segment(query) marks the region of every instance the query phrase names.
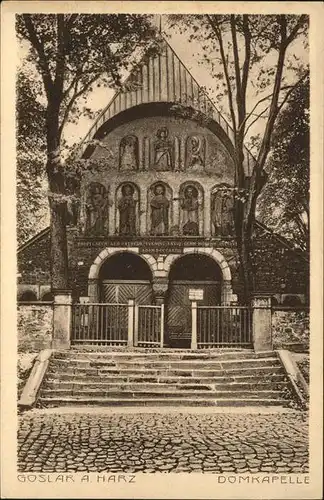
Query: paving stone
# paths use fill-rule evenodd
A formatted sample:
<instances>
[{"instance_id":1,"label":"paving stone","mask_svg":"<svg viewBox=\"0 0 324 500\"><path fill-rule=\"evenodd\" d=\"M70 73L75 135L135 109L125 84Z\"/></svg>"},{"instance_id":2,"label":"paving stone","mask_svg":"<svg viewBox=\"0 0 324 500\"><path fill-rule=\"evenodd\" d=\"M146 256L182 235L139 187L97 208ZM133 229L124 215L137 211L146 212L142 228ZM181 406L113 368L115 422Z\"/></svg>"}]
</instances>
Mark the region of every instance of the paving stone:
<instances>
[{"instance_id":1,"label":"paving stone","mask_svg":"<svg viewBox=\"0 0 324 500\"><path fill-rule=\"evenodd\" d=\"M18 417L20 424L18 438L22 444L19 450L18 470L25 472L33 471L38 472L96 472L100 471L121 472L198 472L203 471L211 473L230 472L237 473L252 472L308 472L308 435L306 414L300 412L273 414L255 414L223 413L216 414L192 413L179 414L153 413L126 413L106 414L98 409L98 413L51 414L41 411L26 412Z\"/></svg>"}]
</instances>

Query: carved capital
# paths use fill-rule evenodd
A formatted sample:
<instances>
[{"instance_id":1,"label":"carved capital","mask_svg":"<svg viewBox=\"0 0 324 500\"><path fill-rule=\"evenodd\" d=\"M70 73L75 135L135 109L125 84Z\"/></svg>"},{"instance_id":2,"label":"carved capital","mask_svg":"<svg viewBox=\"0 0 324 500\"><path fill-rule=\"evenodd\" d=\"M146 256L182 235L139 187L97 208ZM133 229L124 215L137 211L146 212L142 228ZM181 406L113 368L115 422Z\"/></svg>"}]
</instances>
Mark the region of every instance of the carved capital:
<instances>
[{"instance_id":1,"label":"carved capital","mask_svg":"<svg viewBox=\"0 0 324 500\"><path fill-rule=\"evenodd\" d=\"M164 299L167 291L168 289L168 283L166 282L155 282L157 283L153 283L153 290L155 297L155 299Z\"/></svg>"}]
</instances>

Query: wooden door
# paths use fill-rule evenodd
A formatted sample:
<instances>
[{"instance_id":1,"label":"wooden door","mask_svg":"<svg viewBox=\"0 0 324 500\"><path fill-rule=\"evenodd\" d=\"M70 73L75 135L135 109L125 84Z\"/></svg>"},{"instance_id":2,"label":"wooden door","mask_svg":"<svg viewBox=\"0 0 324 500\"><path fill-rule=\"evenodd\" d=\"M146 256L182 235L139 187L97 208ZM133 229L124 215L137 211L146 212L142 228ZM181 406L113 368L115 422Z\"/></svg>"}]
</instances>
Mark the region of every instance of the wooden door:
<instances>
[{"instance_id":1,"label":"wooden door","mask_svg":"<svg viewBox=\"0 0 324 500\"><path fill-rule=\"evenodd\" d=\"M115 281L103 281L101 288L101 302L108 303L117 303L126 304L129 299L134 299L136 304L152 304L152 286L150 282L146 281L130 281L117 280Z\"/></svg>"}]
</instances>

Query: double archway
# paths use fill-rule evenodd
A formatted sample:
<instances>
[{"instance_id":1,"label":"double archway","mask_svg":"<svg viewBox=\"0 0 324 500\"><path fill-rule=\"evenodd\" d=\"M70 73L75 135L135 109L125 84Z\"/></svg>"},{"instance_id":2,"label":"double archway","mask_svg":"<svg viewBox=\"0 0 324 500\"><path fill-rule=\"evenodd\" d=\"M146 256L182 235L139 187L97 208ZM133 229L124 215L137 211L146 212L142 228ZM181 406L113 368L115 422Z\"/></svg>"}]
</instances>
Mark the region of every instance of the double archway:
<instances>
[{"instance_id":1,"label":"double archway","mask_svg":"<svg viewBox=\"0 0 324 500\"><path fill-rule=\"evenodd\" d=\"M116 248L109 247L105 249L99 254L90 268L88 279L88 293L90 301L97 302L100 298L100 280L122 280L121 276L125 276L125 280L135 280L158 283L158 282L169 283L175 268L179 263L180 268L185 266L185 262L189 262L188 256L192 255L191 260L196 258L196 263L199 263L198 267L194 265L189 265L188 269L194 270L201 274L203 268L211 270L213 276L217 276L217 279L220 283L220 304L228 304L235 299L232 289L232 281L230 268L227 262L223 256L218 250L206 247L196 248L186 247L182 254L171 254L155 256L150 254L142 254L138 247ZM109 268L113 274L109 274ZM125 273L128 268L128 274Z\"/></svg>"}]
</instances>

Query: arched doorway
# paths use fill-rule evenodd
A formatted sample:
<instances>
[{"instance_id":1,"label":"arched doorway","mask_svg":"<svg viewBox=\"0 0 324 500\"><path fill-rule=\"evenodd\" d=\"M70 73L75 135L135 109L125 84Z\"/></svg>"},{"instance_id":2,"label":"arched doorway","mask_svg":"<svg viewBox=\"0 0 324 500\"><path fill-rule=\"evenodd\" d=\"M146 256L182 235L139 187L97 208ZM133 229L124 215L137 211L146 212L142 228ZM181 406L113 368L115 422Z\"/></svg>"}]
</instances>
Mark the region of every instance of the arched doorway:
<instances>
[{"instance_id":1,"label":"arched doorway","mask_svg":"<svg viewBox=\"0 0 324 500\"><path fill-rule=\"evenodd\" d=\"M191 336L191 302L189 298L189 293L191 289L202 290L203 298L199 303L202 305L219 305L221 301L222 277L222 272L219 266L214 259L206 255L196 254L189 254L179 258L172 264L169 275L169 285L167 301L167 333L170 345L176 347L189 347Z\"/></svg>"},{"instance_id":2,"label":"arched doorway","mask_svg":"<svg viewBox=\"0 0 324 500\"><path fill-rule=\"evenodd\" d=\"M99 285L100 283L99 298L100 302L109 303L126 303L130 299L134 299L137 304L152 304L152 272L145 260L136 254L125 251L111 255L102 265L99 274Z\"/></svg>"}]
</instances>

